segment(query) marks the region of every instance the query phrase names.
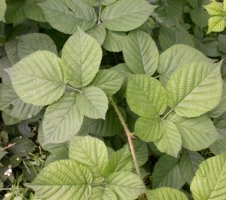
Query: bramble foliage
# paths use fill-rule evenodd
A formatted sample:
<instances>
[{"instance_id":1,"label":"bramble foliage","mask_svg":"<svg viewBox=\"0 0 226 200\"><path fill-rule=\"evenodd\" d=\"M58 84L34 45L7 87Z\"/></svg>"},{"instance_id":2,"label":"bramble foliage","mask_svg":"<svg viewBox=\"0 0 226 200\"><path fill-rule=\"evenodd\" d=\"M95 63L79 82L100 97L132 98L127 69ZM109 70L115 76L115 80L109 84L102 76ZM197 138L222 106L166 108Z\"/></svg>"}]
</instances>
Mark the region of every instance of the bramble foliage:
<instances>
[{"instance_id":1,"label":"bramble foliage","mask_svg":"<svg viewBox=\"0 0 226 200\"><path fill-rule=\"evenodd\" d=\"M226 66L226 1L205 0L47 0L1 0L0 5L0 73L1 81L0 94L1 124L0 145L0 199L27 199L102 200L130 200L137 199L160 200L164 199L175 200L185 200L192 199L199 200L226 199Z\"/></svg>"}]
</instances>

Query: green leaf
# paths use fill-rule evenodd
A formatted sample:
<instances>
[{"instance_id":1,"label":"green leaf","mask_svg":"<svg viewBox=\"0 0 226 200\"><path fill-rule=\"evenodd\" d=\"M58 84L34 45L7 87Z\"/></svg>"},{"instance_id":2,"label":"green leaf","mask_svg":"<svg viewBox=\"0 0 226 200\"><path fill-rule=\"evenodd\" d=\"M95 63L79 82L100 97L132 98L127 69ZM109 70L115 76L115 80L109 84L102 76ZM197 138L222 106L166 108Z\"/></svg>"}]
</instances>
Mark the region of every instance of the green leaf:
<instances>
[{"instance_id":1,"label":"green leaf","mask_svg":"<svg viewBox=\"0 0 226 200\"><path fill-rule=\"evenodd\" d=\"M75 94L67 95L65 94L63 97L49 106L48 107L45 112L42 125L44 136L44 142L45 144L52 143L62 143L70 140L79 130L82 124L83 120L83 116L80 112L76 101L76 97Z\"/></svg>"},{"instance_id":2,"label":"green leaf","mask_svg":"<svg viewBox=\"0 0 226 200\"><path fill-rule=\"evenodd\" d=\"M149 152L148 153L148 148L146 143L138 140L134 140L133 142L134 148L136 155L136 157L138 161L139 166L141 166L145 164L148 160Z\"/></svg>"},{"instance_id":3,"label":"green leaf","mask_svg":"<svg viewBox=\"0 0 226 200\"><path fill-rule=\"evenodd\" d=\"M20 59L36 51L41 50L46 50L54 53L57 54L57 50L55 45L51 38L48 35L39 33L32 33L28 34L17 37L18 41L17 45L18 51L18 56Z\"/></svg>"},{"instance_id":4,"label":"green leaf","mask_svg":"<svg viewBox=\"0 0 226 200\"><path fill-rule=\"evenodd\" d=\"M144 0L120 0L104 8L104 9L101 15L101 18L105 25L109 30L118 31L129 31L138 27L144 23L148 18L151 13L154 9L149 3Z\"/></svg>"},{"instance_id":5,"label":"green leaf","mask_svg":"<svg viewBox=\"0 0 226 200\"><path fill-rule=\"evenodd\" d=\"M170 77L175 71L175 70L184 65L187 63L190 63L195 61L198 62L200 61L209 63L213 63L213 61L208 58L202 53L196 49L186 45L181 44L177 44L167 49L167 50L160 54L159 63L158 69L157 69L160 75L160 79L163 84L166 85Z\"/></svg>"},{"instance_id":6,"label":"green leaf","mask_svg":"<svg viewBox=\"0 0 226 200\"><path fill-rule=\"evenodd\" d=\"M209 17L208 13L203 9L205 8L200 7L202 8L197 8L192 10L190 13L192 21L198 26L202 29L203 29L203 28L208 26L208 21Z\"/></svg>"},{"instance_id":7,"label":"green leaf","mask_svg":"<svg viewBox=\"0 0 226 200\"><path fill-rule=\"evenodd\" d=\"M7 6L6 1L7 0L2 0L0 3L0 21L5 22L5 14Z\"/></svg>"},{"instance_id":8,"label":"green leaf","mask_svg":"<svg viewBox=\"0 0 226 200\"><path fill-rule=\"evenodd\" d=\"M24 10L25 0L10 0L12 1L7 1L7 8L5 12L5 19L6 23L15 23L15 24L24 20L25 20Z\"/></svg>"},{"instance_id":9,"label":"green leaf","mask_svg":"<svg viewBox=\"0 0 226 200\"><path fill-rule=\"evenodd\" d=\"M132 173L128 172L115 172L106 178L106 182L108 185L109 183L108 188L116 193L120 200L121 199L135 199L143 193L145 192L145 188L142 180L136 175Z\"/></svg>"},{"instance_id":10,"label":"green leaf","mask_svg":"<svg viewBox=\"0 0 226 200\"><path fill-rule=\"evenodd\" d=\"M90 200L101 200L99 199L104 200L118 200L118 197L117 196L113 191L106 187L105 188L101 187L96 187L94 188L93 188L91 196L89 199Z\"/></svg>"},{"instance_id":11,"label":"green leaf","mask_svg":"<svg viewBox=\"0 0 226 200\"><path fill-rule=\"evenodd\" d=\"M118 0L101 0L101 4L105 6L107 6L117 1Z\"/></svg>"},{"instance_id":12,"label":"green leaf","mask_svg":"<svg viewBox=\"0 0 226 200\"><path fill-rule=\"evenodd\" d=\"M143 31L139 30L134 31L130 32L126 38L125 42L123 42L123 55L126 63L129 68L130 69L135 73L139 73L143 74L144 73L151 76L156 70L158 66L159 55L158 50L155 44L155 43L149 35Z\"/></svg>"},{"instance_id":13,"label":"green leaf","mask_svg":"<svg viewBox=\"0 0 226 200\"><path fill-rule=\"evenodd\" d=\"M112 152L109 152L109 161L108 165L105 170L105 175L108 175L113 173L114 172L120 172L125 171L130 172L132 169L132 158L130 150L128 145L124 145L124 147L116 151L112 150Z\"/></svg>"},{"instance_id":14,"label":"green leaf","mask_svg":"<svg viewBox=\"0 0 226 200\"><path fill-rule=\"evenodd\" d=\"M70 200L74 199L86 200L90 197L92 190L91 185L93 181L92 173L90 171L87 167L77 164L77 162L70 160L60 160L50 164L46 167L40 172L35 180L31 184L27 185L32 188L35 192L37 197L43 199L61 199L63 194L65 200Z\"/></svg>"},{"instance_id":15,"label":"green leaf","mask_svg":"<svg viewBox=\"0 0 226 200\"><path fill-rule=\"evenodd\" d=\"M196 117L201 115L213 109L219 102L221 97L222 91L222 81L220 71L221 62L216 64L208 64L204 62L190 63L185 64L180 68L172 75L167 83L168 103L170 107L174 109L177 114L184 117Z\"/></svg>"},{"instance_id":16,"label":"green leaf","mask_svg":"<svg viewBox=\"0 0 226 200\"><path fill-rule=\"evenodd\" d=\"M188 200L187 196L183 193L180 191L173 188L165 187L161 187L161 188L153 190L148 190L146 193L148 200L165 200L163 199L168 200Z\"/></svg>"},{"instance_id":17,"label":"green leaf","mask_svg":"<svg viewBox=\"0 0 226 200\"><path fill-rule=\"evenodd\" d=\"M220 119L216 124L215 122L215 127L216 127L218 132L220 136L213 144L209 147L212 153L213 152L216 156L216 154L220 154L225 152L226 150L226 120L223 116L223 119Z\"/></svg>"},{"instance_id":18,"label":"green leaf","mask_svg":"<svg viewBox=\"0 0 226 200\"><path fill-rule=\"evenodd\" d=\"M108 99L104 92L101 89L91 86L90 87L84 88L82 92L78 94L77 99L77 104L81 113L90 118L98 119L99 118L105 119L105 115L108 108Z\"/></svg>"},{"instance_id":19,"label":"green leaf","mask_svg":"<svg viewBox=\"0 0 226 200\"><path fill-rule=\"evenodd\" d=\"M216 2L215 0L213 1L207 5L205 6L204 7L210 15L213 15L224 16L225 12L224 14L223 5L223 4L219 2Z\"/></svg>"},{"instance_id":20,"label":"green leaf","mask_svg":"<svg viewBox=\"0 0 226 200\"><path fill-rule=\"evenodd\" d=\"M122 127L118 118L118 117L113 108L109 107L109 108L106 114L105 119L96 119L84 118L83 124L79 132L82 135L91 134L89 133L94 134L98 136L101 136L108 137L121 134L122 130Z\"/></svg>"},{"instance_id":21,"label":"green leaf","mask_svg":"<svg viewBox=\"0 0 226 200\"><path fill-rule=\"evenodd\" d=\"M123 77L117 72L113 70L109 70L105 69L106 70L101 70L99 71L94 79L91 84L92 85L96 87L100 88L109 96L111 96L116 93L120 89L123 82Z\"/></svg>"},{"instance_id":22,"label":"green leaf","mask_svg":"<svg viewBox=\"0 0 226 200\"><path fill-rule=\"evenodd\" d=\"M176 44L185 44L193 47L195 46L193 36L189 34L189 33L185 28L185 27L178 23L174 26L169 26L171 27L165 26L161 26L159 34L159 38L160 44L162 49L165 50L172 46Z\"/></svg>"},{"instance_id":23,"label":"green leaf","mask_svg":"<svg viewBox=\"0 0 226 200\"><path fill-rule=\"evenodd\" d=\"M38 5L42 8L46 19L50 24L52 27L64 33L71 34L72 34L76 31L78 26L84 30L87 30L93 27L97 18L95 12L94 8L91 7L86 5L80 0L48 0Z\"/></svg>"},{"instance_id":24,"label":"green leaf","mask_svg":"<svg viewBox=\"0 0 226 200\"><path fill-rule=\"evenodd\" d=\"M106 36L106 30L103 24L99 24L97 25L96 25L91 29L88 31L87 32L87 33L97 40L101 46L103 44Z\"/></svg>"},{"instance_id":25,"label":"green leaf","mask_svg":"<svg viewBox=\"0 0 226 200\"><path fill-rule=\"evenodd\" d=\"M125 37L125 33L121 32L118 32L107 30L106 35L106 37L103 44L103 48L107 50L108 51L114 52L118 52L122 51L122 47L123 41Z\"/></svg>"},{"instance_id":26,"label":"green leaf","mask_svg":"<svg viewBox=\"0 0 226 200\"><path fill-rule=\"evenodd\" d=\"M14 89L17 94L24 102L36 105L41 106L47 105L52 103L61 97L64 91L65 87L65 82L60 64L59 59L56 55L50 52L46 51L37 51L24 58L16 64L11 68L7 69L11 79Z\"/></svg>"},{"instance_id":27,"label":"green leaf","mask_svg":"<svg viewBox=\"0 0 226 200\"><path fill-rule=\"evenodd\" d=\"M7 114L6 112L2 111L2 117L5 125L11 125L16 124L22 120L13 117Z\"/></svg>"},{"instance_id":28,"label":"green leaf","mask_svg":"<svg viewBox=\"0 0 226 200\"><path fill-rule=\"evenodd\" d=\"M70 142L69 147L69 158L89 168L92 173L94 177L98 177L102 175L104 170L108 163L108 152L104 142L96 138L89 136L78 136L73 138Z\"/></svg>"},{"instance_id":29,"label":"green leaf","mask_svg":"<svg viewBox=\"0 0 226 200\"><path fill-rule=\"evenodd\" d=\"M226 83L224 80L223 82L223 86L221 99L218 105L211 111L210 110L210 115L212 118L216 118L223 114L226 110Z\"/></svg>"},{"instance_id":30,"label":"green leaf","mask_svg":"<svg viewBox=\"0 0 226 200\"><path fill-rule=\"evenodd\" d=\"M195 173L198 169L200 164L205 160L199 153L190 151L184 151L182 155L180 161L180 167L181 173L183 177L187 182L189 184L191 184L191 182L195 174Z\"/></svg>"},{"instance_id":31,"label":"green leaf","mask_svg":"<svg viewBox=\"0 0 226 200\"><path fill-rule=\"evenodd\" d=\"M141 75L137 74L138 75L133 75L129 76L129 78L127 86L126 96L127 102L131 110L137 114L141 116L149 118L150 117L156 116L163 113L166 109L167 105L167 96L166 91L159 81L151 77L149 77L145 75Z\"/></svg>"},{"instance_id":32,"label":"green leaf","mask_svg":"<svg viewBox=\"0 0 226 200\"><path fill-rule=\"evenodd\" d=\"M175 158L165 155L161 157L155 165L153 175L153 188L164 187L173 187L179 189L184 185L185 181L182 176L180 170L178 161Z\"/></svg>"},{"instance_id":33,"label":"green leaf","mask_svg":"<svg viewBox=\"0 0 226 200\"><path fill-rule=\"evenodd\" d=\"M158 149L159 150L164 153L165 153L174 157L177 157L182 145L182 140L181 135L177 128L177 127L174 123L167 121L162 121L161 126L165 127L163 128L164 130L162 136L159 140L155 141L155 144Z\"/></svg>"},{"instance_id":34,"label":"green leaf","mask_svg":"<svg viewBox=\"0 0 226 200\"><path fill-rule=\"evenodd\" d=\"M222 16L213 16L215 17L210 17L208 23L208 29L207 33L214 32L219 32L223 31L226 25L226 21L224 17Z\"/></svg>"},{"instance_id":35,"label":"green leaf","mask_svg":"<svg viewBox=\"0 0 226 200\"><path fill-rule=\"evenodd\" d=\"M136 121L135 126L134 134L140 138L142 140L146 142L152 142L158 140L163 134L164 129L163 128L161 125L160 118L147 118L141 117Z\"/></svg>"},{"instance_id":36,"label":"green leaf","mask_svg":"<svg viewBox=\"0 0 226 200\"><path fill-rule=\"evenodd\" d=\"M207 199L205 200L222 199L226 199L226 189L225 191L226 183L226 155L225 153L208 159L201 164L193 179L191 184L191 188L192 194L195 200L200 200Z\"/></svg>"},{"instance_id":37,"label":"green leaf","mask_svg":"<svg viewBox=\"0 0 226 200\"><path fill-rule=\"evenodd\" d=\"M205 115L199 116L201 117L191 118L186 118L180 117L177 115L173 115L175 116L171 116L170 121L172 121L177 127L182 137L182 146L192 151L198 151L207 148L219 138L219 136L210 118L209 118Z\"/></svg>"},{"instance_id":38,"label":"green leaf","mask_svg":"<svg viewBox=\"0 0 226 200\"><path fill-rule=\"evenodd\" d=\"M85 33L80 29L78 29L67 41L64 46L62 52L62 60L66 75L68 80L69 80L69 84L74 85L72 86L78 87L87 86L93 79L98 71L102 57L102 52L101 47L97 41L93 38L87 34Z\"/></svg>"},{"instance_id":39,"label":"green leaf","mask_svg":"<svg viewBox=\"0 0 226 200\"><path fill-rule=\"evenodd\" d=\"M45 2L45 0L30 0L26 1L26 2L24 6L24 13L27 18L40 22L46 22L44 15L44 14L41 8L38 4L39 3Z\"/></svg>"}]
</instances>

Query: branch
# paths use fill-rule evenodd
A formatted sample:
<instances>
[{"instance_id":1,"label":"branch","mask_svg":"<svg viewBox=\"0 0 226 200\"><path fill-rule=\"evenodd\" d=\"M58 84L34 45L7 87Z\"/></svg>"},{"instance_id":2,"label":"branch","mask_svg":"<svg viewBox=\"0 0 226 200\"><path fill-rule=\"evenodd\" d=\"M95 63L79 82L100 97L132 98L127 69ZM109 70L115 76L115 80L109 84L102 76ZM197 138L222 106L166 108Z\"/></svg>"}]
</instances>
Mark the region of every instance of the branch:
<instances>
[{"instance_id":1,"label":"branch","mask_svg":"<svg viewBox=\"0 0 226 200\"><path fill-rule=\"evenodd\" d=\"M0 149L0 152L8 149L15 145L17 143L11 143L13 144L8 144L8 145Z\"/></svg>"},{"instance_id":2,"label":"branch","mask_svg":"<svg viewBox=\"0 0 226 200\"><path fill-rule=\"evenodd\" d=\"M128 128L128 127L118 107L112 97L109 97L109 101L110 100L113 107L114 107L115 111L118 116L121 123L123 127L127 137L130 149L132 156L136 171L137 175L141 178L141 175L139 166L136 156L133 143L132 139L133 135L132 134Z\"/></svg>"}]
</instances>

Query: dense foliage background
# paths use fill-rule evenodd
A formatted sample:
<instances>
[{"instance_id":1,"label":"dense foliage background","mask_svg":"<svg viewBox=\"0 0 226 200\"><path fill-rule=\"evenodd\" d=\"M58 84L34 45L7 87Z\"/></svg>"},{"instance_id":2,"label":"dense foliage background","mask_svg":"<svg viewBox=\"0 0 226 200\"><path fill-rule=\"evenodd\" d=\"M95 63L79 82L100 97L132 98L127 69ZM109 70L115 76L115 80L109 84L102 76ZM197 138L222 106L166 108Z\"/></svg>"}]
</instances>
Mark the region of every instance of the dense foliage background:
<instances>
[{"instance_id":1,"label":"dense foliage background","mask_svg":"<svg viewBox=\"0 0 226 200\"><path fill-rule=\"evenodd\" d=\"M161 199L184 200L188 199L207 200L226 200L226 32L226 1L206 0L33 0L0 0L0 75L1 79L0 96L1 123L0 144L0 199L29 199L100 200Z\"/></svg>"}]
</instances>

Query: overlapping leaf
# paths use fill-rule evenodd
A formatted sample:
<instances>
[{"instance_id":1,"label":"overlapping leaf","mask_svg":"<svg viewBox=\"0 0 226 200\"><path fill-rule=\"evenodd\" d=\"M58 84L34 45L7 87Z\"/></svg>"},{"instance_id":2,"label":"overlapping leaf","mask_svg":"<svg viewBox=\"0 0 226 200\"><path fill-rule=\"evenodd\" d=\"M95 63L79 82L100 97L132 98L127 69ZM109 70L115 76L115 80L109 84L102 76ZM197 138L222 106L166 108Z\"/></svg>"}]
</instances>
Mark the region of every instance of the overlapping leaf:
<instances>
[{"instance_id":1,"label":"overlapping leaf","mask_svg":"<svg viewBox=\"0 0 226 200\"><path fill-rule=\"evenodd\" d=\"M82 124L84 116L80 113L79 109L76 103L76 98L75 94L71 94L73 95L65 95L58 101L49 106L46 111L44 117L42 125L44 136L44 142L47 143L62 143L70 140L79 130Z\"/></svg>"},{"instance_id":2,"label":"overlapping leaf","mask_svg":"<svg viewBox=\"0 0 226 200\"><path fill-rule=\"evenodd\" d=\"M138 75L133 75L129 76L129 80L128 81L126 94L127 102L131 110L137 114L144 117L155 117L159 114L165 113L164 112L167 106L167 97L166 92L164 88L159 81L151 77L149 77L145 75L141 75L137 74Z\"/></svg>"},{"instance_id":3,"label":"overlapping leaf","mask_svg":"<svg viewBox=\"0 0 226 200\"><path fill-rule=\"evenodd\" d=\"M85 33L80 29L78 29L68 40L65 44L62 51L62 64L64 68L69 84L73 85L74 87L78 87L87 86L93 79L98 71L102 57L102 51L100 46L98 42L93 38L87 34Z\"/></svg>"},{"instance_id":4,"label":"overlapping leaf","mask_svg":"<svg viewBox=\"0 0 226 200\"><path fill-rule=\"evenodd\" d=\"M222 199L222 200L226 198L226 189L225 191L226 183L226 155L225 153L208 159L201 164L192 181L191 185L191 189L193 197L196 200L201 200L205 199L207 200Z\"/></svg>"},{"instance_id":5,"label":"overlapping leaf","mask_svg":"<svg viewBox=\"0 0 226 200\"><path fill-rule=\"evenodd\" d=\"M159 55L158 50L155 44L155 43L150 36L146 33L140 30L130 32L123 43L123 53L125 61L128 67L135 73L144 73L148 75L152 75L156 70L158 66L158 61Z\"/></svg>"},{"instance_id":6,"label":"overlapping leaf","mask_svg":"<svg viewBox=\"0 0 226 200\"><path fill-rule=\"evenodd\" d=\"M8 69L9 74L14 88L17 94L24 102L32 104L39 106L42 106L50 104L59 99L62 95L64 91L65 87L65 82L60 64L59 59L56 55L50 52L46 51L37 51L19 61L14 67Z\"/></svg>"},{"instance_id":7,"label":"overlapping leaf","mask_svg":"<svg viewBox=\"0 0 226 200\"><path fill-rule=\"evenodd\" d=\"M84 4L81 0L49 0L39 4L43 11L46 19L50 24L52 26L56 29L60 31L65 33L72 34L76 31L78 26L82 28L83 30L87 30L91 28L95 25L96 17L95 11L94 8Z\"/></svg>"},{"instance_id":8,"label":"overlapping leaf","mask_svg":"<svg viewBox=\"0 0 226 200\"><path fill-rule=\"evenodd\" d=\"M161 187L161 188L153 190L148 190L146 193L148 200L164 200L162 199L169 200L188 200L188 199L185 194L180 191L173 188L165 187Z\"/></svg>"},{"instance_id":9,"label":"overlapping leaf","mask_svg":"<svg viewBox=\"0 0 226 200\"><path fill-rule=\"evenodd\" d=\"M204 62L199 62L195 63L188 63L184 65L180 68L172 75L167 83L167 87L168 101L169 106L172 107L177 114L184 117L196 117L201 115L207 112L215 107L219 102L221 97L222 91L222 81L220 73L220 69L221 63L215 64L208 64Z\"/></svg>"},{"instance_id":10,"label":"overlapping leaf","mask_svg":"<svg viewBox=\"0 0 226 200\"><path fill-rule=\"evenodd\" d=\"M151 12L153 11L154 7L152 7L149 3L144 0L120 0L106 7L103 11L101 15L101 18L107 28L114 31L128 31L134 29L138 27L147 20Z\"/></svg>"},{"instance_id":11,"label":"overlapping leaf","mask_svg":"<svg viewBox=\"0 0 226 200\"><path fill-rule=\"evenodd\" d=\"M90 118L98 119L99 118L105 119L105 115L108 108L108 99L104 92L100 89L93 86L88 87L84 88L82 92L78 94L77 99L77 104L81 113L82 114Z\"/></svg>"}]
</instances>

